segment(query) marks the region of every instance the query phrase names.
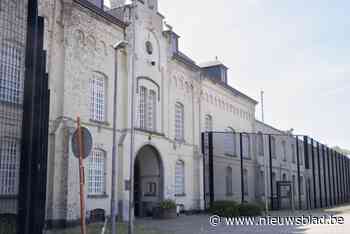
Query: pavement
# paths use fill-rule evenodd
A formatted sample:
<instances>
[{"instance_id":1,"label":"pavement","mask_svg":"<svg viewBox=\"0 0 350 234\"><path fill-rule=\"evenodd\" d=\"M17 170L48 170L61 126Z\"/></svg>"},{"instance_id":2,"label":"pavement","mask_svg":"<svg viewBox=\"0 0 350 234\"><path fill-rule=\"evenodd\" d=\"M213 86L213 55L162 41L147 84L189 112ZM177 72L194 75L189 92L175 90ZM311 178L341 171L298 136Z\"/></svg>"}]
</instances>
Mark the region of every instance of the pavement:
<instances>
[{"instance_id":1,"label":"pavement","mask_svg":"<svg viewBox=\"0 0 350 234\"><path fill-rule=\"evenodd\" d=\"M142 225L147 230L156 230L163 234L205 234L218 233L222 234L231 233L253 233L276 234L281 233L304 234L350 234L350 204L321 210L303 211L297 211L293 212L289 211L279 211L270 213L269 216L274 217L285 217L289 216L298 217L304 216L305 217L310 217L331 216L339 218L339 222L343 220L343 224L322 224L290 225L239 225L229 226L223 221L219 222L216 226L210 225L210 215L206 214L196 215L182 215L175 219L169 220L156 220L149 218L141 219L137 219L137 224ZM320 221L314 220L314 222L322 222ZM336 222L334 218L332 222Z\"/></svg>"}]
</instances>

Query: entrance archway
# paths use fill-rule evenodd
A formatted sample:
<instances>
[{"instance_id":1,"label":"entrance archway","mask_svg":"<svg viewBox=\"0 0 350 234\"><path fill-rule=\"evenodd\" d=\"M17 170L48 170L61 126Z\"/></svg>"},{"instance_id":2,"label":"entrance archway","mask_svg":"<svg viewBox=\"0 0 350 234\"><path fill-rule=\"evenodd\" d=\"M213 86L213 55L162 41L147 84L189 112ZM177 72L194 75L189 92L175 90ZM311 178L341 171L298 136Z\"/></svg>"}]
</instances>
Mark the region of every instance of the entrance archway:
<instances>
[{"instance_id":1,"label":"entrance archway","mask_svg":"<svg viewBox=\"0 0 350 234\"><path fill-rule=\"evenodd\" d=\"M135 213L135 217L140 217L151 216L153 208L163 199L163 166L161 158L159 153L154 147L150 145L146 145L141 148L138 152L135 160L134 169L134 191Z\"/></svg>"}]
</instances>

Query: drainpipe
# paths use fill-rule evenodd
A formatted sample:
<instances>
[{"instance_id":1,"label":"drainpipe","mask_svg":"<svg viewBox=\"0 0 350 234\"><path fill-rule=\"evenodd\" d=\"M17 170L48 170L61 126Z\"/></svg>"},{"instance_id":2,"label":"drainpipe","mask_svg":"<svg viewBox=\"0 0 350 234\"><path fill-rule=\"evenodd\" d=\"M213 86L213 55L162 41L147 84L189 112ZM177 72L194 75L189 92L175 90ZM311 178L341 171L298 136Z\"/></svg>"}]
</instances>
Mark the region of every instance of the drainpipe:
<instances>
[{"instance_id":1,"label":"drainpipe","mask_svg":"<svg viewBox=\"0 0 350 234\"><path fill-rule=\"evenodd\" d=\"M113 110L113 137L112 158L112 174L111 195L111 214L112 234L116 234L116 203L115 199L116 177L116 169L117 155L116 142L117 126L116 128L117 122L117 99L118 77L118 51L126 47L128 43L125 41L121 41L112 46L114 47L115 63L115 72L114 89Z\"/></svg>"}]
</instances>

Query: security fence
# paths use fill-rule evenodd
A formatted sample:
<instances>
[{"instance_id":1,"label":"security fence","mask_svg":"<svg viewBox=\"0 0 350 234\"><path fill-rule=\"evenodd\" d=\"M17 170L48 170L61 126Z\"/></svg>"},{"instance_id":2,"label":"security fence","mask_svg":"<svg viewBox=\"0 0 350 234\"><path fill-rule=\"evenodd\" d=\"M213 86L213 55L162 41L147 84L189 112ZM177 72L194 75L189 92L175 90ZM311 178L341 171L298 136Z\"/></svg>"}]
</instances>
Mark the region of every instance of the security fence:
<instances>
[{"instance_id":1,"label":"security fence","mask_svg":"<svg viewBox=\"0 0 350 234\"><path fill-rule=\"evenodd\" d=\"M272 209L310 209L333 206L349 201L350 190L349 177L349 158L337 152L307 136L299 136L288 133L240 133L232 132L206 132L202 134L202 149L204 157L204 181L205 207L209 208L214 201L225 200L230 200L242 203L246 202L259 203Z\"/></svg>"},{"instance_id":2,"label":"security fence","mask_svg":"<svg viewBox=\"0 0 350 234\"><path fill-rule=\"evenodd\" d=\"M46 167L48 120L49 96L47 74L45 74L45 54L43 50L43 19L37 17L37 1L28 0L17 1L7 0L1 0L0 5L0 136L0 234L25 233L40 233L43 227L45 206L46 180Z\"/></svg>"}]
</instances>

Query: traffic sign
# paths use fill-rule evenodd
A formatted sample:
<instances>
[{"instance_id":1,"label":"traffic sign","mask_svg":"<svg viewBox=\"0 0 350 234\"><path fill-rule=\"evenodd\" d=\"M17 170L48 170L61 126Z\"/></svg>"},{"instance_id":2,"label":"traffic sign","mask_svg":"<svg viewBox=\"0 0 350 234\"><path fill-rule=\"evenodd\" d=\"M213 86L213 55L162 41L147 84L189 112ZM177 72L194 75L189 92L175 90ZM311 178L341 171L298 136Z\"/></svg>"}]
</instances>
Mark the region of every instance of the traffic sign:
<instances>
[{"instance_id":1,"label":"traffic sign","mask_svg":"<svg viewBox=\"0 0 350 234\"><path fill-rule=\"evenodd\" d=\"M90 132L87 128L83 127L81 127L82 136L83 152L83 159L86 159L90 154L92 149L93 141L92 136ZM74 155L78 158L79 158L79 147L78 132L78 128L73 134L71 142L72 144L72 150Z\"/></svg>"}]
</instances>

